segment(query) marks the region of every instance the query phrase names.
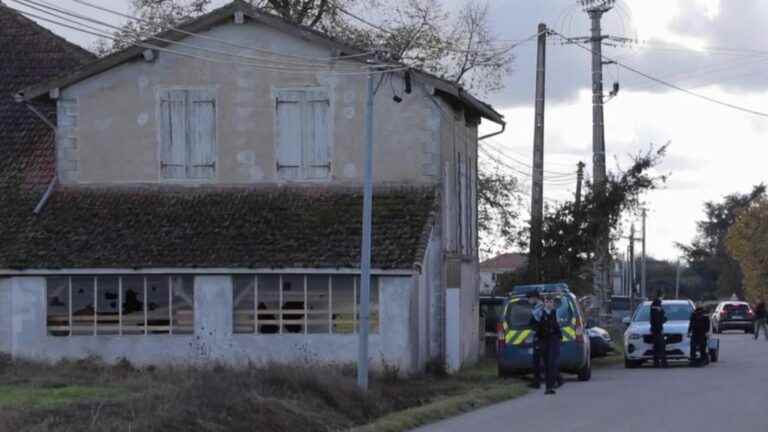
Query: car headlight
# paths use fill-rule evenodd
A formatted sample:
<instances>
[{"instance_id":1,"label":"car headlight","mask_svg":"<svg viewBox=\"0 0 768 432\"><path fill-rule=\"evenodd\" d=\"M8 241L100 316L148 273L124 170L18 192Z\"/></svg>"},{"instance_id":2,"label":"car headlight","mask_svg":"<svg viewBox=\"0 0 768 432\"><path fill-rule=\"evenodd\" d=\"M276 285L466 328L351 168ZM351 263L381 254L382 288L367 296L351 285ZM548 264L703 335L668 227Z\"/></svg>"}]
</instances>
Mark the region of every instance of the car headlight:
<instances>
[{"instance_id":1,"label":"car headlight","mask_svg":"<svg viewBox=\"0 0 768 432\"><path fill-rule=\"evenodd\" d=\"M641 335L637 333L630 333L628 339L633 340L637 340L641 339Z\"/></svg>"}]
</instances>

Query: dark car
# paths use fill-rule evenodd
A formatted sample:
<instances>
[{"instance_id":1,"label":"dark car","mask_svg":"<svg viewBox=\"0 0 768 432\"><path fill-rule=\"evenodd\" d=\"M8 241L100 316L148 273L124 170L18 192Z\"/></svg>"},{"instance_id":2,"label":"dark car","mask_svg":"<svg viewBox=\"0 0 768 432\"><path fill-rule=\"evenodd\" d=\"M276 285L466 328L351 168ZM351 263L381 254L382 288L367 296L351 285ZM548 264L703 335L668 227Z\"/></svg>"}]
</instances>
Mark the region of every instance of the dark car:
<instances>
[{"instance_id":1,"label":"dark car","mask_svg":"<svg viewBox=\"0 0 768 432\"><path fill-rule=\"evenodd\" d=\"M591 356L594 358L597 357L605 357L615 351L612 344L612 338L608 331L600 327L594 326L590 326L587 330L587 334L589 335Z\"/></svg>"},{"instance_id":2,"label":"dark car","mask_svg":"<svg viewBox=\"0 0 768 432\"><path fill-rule=\"evenodd\" d=\"M712 322L713 332L718 333L729 330L741 330L747 333L752 333L754 328L754 313L750 305L745 302L729 301L719 303L712 316Z\"/></svg>"}]
</instances>

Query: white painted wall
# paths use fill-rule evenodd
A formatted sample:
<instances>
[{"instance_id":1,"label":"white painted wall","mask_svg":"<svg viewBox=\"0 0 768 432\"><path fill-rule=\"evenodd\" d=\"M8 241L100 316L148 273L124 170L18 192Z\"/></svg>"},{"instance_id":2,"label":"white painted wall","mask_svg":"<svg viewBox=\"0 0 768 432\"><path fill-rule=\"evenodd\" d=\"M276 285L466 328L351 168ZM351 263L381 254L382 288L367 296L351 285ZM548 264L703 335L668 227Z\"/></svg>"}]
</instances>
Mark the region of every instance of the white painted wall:
<instances>
[{"instance_id":1,"label":"white painted wall","mask_svg":"<svg viewBox=\"0 0 768 432\"><path fill-rule=\"evenodd\" d=\"M48 361L54 361L64 358L82 358L93 354L110 363L125 358L137 365L156 364L199 364L214 361L238 365L267 362L302 363L354 363L357 358L357 335L245 335L232 333L232 279L228 276L195 276L195 335L76 336L64 337L47 336L46 327L46 280L41 277L17 277L0 280L0 292L12 291L12 333L10 351L14 357ZM383 362L399 368L402 373L408 373L424 367L414 362L418 354L417 342L411 336L410 305L414 297L412 277L380 277L380 332L370 336L370 359L373 368L381 368Z\"/></svg>"}]
</instances>

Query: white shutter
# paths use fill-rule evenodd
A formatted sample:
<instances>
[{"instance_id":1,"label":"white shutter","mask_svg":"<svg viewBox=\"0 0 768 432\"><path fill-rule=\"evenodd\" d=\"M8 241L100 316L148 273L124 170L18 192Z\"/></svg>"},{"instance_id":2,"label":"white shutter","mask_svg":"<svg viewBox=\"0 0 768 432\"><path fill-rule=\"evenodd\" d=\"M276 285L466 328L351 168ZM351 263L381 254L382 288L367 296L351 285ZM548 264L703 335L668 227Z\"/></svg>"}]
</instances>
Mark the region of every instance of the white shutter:
<instances>
[{"instance_id":1,"label":"white shutter","mask_svg":"<svg viewBox=\"0 0 768 432\"><path fill-rule=\"evenodd\" d=\"M213 178L215 174L216 122L216 105L214 92L210 90L194 90L189 92L190 110L190 142L189 177L196 179L206 179Z\"/></svg>"},{"instance_id":2,"label":"white shutter","mask_svg":"<svg viewBox=\"0 0 768 432\"><path fill-rule=\"evenodd\" d=\"M186 113L187 103L187 91L179 90L162 91L160 98L161 132L161 174L163 178L182 179L186 177L187 157L187 117Z\"/></svg>"},{"instance_id":3,"label":"white shutter","mask_svg":"<svg viewBox=\"0 0 768 432\"><path fill-rule=\"evenodd\" d=\"M278 176L285 179L299 179L300 175L302 162L301 158L302 144L302 96L301 92L295 91L280 91L277 96L276 106L277 114L277 160Z\"/></svg>"},{"instance_id":4,"label":"white shutter","mask_svg":"<svg viewBox=\"0 0 768 432\"><path fill-rule=\"evenodd\" d=\"M328 122L329 100L326 91L307 91L306 96L306 101L304 113L303 156L305 179L323 179L329 177L331 168L328 133Z\"/></svg>"}]
</instances>

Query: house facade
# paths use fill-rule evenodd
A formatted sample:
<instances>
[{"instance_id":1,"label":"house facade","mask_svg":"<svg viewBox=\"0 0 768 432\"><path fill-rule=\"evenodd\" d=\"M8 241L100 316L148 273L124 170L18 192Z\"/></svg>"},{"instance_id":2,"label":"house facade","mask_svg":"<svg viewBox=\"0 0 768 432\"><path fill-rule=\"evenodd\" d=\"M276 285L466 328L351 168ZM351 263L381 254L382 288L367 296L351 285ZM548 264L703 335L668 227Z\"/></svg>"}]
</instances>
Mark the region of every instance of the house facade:
<instances>
[{"instance_id":1,"label":"house facade","mask_svg":"<svg viewBox=\"0 0 768 432\"><path fill-rule=\"evenodd\" d=\"M480 294L487 295L493 294L497 287L497 280L499 276L505 273L514 272L518 271L527 265L527 255L518 253L503 253L480 263Z\"/></svg>"},{"instance_id":2,"label":"house facade","mask_svg":"<svg viewBox=\"0 0 768 432\"><path fill-rule=\"evenodd\" d=\"M16 356L50 360L96 355L110 362L125 358L135 363L266 362L354 362L357 354L364 122L367 75L365 53L236 1L175 29L58 77L17 91L18 104L56 103L55 178L0 251L0 308L11 317L9 336L0 345ZM444 361L452 370L477 358L479 341L476 194L478 125L483 117L503 125L501 116L457 87L427 74L385 65L373 71L378 87L374 107L374 218L371 297L370 359L374 367L389 363L406 372L422 370L430 360Z\"/></svg>"}]
</instances>

